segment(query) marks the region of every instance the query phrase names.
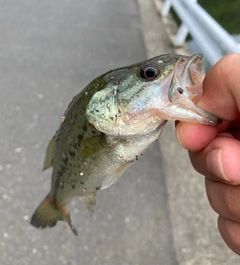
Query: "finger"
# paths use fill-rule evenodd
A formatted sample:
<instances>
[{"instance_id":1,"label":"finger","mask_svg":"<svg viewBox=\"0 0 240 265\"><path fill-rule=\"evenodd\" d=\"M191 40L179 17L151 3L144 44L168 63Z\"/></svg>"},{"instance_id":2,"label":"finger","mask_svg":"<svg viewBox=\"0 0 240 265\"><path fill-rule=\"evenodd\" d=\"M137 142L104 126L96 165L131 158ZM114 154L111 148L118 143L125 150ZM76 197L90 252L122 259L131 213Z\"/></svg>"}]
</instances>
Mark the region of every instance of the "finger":
<instances>
[{"instance_id":1,"label":"finger","mask_svg":"<svg viewBox=\"0 0 240 265\"><path fill-rule=\"evenodd\" d=\"M225 218L236 222L240 222L240 185L234 186L219 182L214 181L210 179L206 178L205 180L206 188L207 195L211 206L219 215Z\"/></svg>"},{"instance_id":2,"label":"finger","mask_svg":"<svg viewBox=\"0 0 240 265\"><path fill-rule=\"evenodd\" d=\"M209 142L215 138L218 132L218 130L216 126L212 126L195 124L183 122L177 122L175 134L176 132L176 137L178 141L182 147L189 150L193 152L196 152L202 150Z\"/></svg>"},{"instance_id":3,"label":"finger","mask_svg":"<svg viewBox=\"0 0 240 265\"><path fill-rule=\"evenodd\" d=\"M178 122L176 125L176 132L175 130L177 140L183 148L187 149L193 152L196 152L202 150L209 142L215 138L218 133L224 132L229 128L230 124L231 123L227 121L223 121L222 123L217 126L211 126L207 125L197 124L182 122ZM235 135L240 132L233 132Z\"/></svg>"},{"instance_id":4,"label":"finger","mask_svg":"<svg viewBox=\"0 0 240 265\"><path fill-rule=\"evenodd\" d=\"M205 110L211 113L216 115L220 118L224 120L234 120L238 117L240 108L240 54L232 54L225 57L218 62L209 72L206 76L203 83L203 94L198 104L201 107Z\"/></svg>"},{"instance_id":5,"label":"finger","mask_svg":"<svg viewBox=\"0 0 240 265\"><path fill-rule=\"evenodd\" d=\"M197 104L200 107L224 120L231 121L237 120L239 116L240 104L240 54L233 54L225 57L216 64L205 77L203 84L196 84L199 86L203 86L203 94L200 100ZM216 134L216 129L209 128L205 125L200 126L195 124L190 125L180 121L177 126L176 136L182 146L192 151L198 151L202 149L206 143L211 141ZM226 122L223 122L218 128L218 130L223 131L227 129ZM234 123L239 127L239 121ZM239 132L236 137L240 137Z\"/></svg>"},{"instance_id":6,"label":"finger","mask_svg":"<svg viewBox=\"0 0 240 265\"><path fill-rule=\"evenodd\" d=\"M225 133L225 134L220 135L216 138L200 152L190 152L190 158L193 165L196 170L200 173L209 178L217 181L221 181L229 184L236 185L240 185L240 142L232 137L230 134Z\"/></svg>"},{"instance_id":7,"label":"finger","mask_svg":"<svg viewBox=\"0 0 240 265\"><path fill-rule=\"evenodd\" d=\"M218 227L221 235L226 243L229 247L231 249L236 253L239 255L240 255L240 223L234 222L220 216L218 219Z\"/></svg>"}]
</instances>

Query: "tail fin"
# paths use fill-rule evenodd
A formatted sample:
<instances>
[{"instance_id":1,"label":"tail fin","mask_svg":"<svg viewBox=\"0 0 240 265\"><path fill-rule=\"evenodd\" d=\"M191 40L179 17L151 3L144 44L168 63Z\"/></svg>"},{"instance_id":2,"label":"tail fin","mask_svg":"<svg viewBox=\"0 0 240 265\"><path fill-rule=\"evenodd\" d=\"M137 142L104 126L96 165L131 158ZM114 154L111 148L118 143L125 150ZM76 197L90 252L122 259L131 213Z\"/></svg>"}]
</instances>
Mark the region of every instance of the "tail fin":
<instances>
[{"instance_id":1,"label":"tail fin","mask_svg":"<svg viewBox=\"0 0 240 265\"><path fill-rule=\"evenodd\" d=\"M34 213L31 219L30 224L37 228L41 228L52 227L56 225L58 220L59 221L61 220L67 222L70 227L72 231L75 235L78 235L77 231L73 225L72 225L69 212L68 207L67 205L63 205L60 209L56 207L49 193L46 197L38 207Z\"/></svg>"}]
</instances>

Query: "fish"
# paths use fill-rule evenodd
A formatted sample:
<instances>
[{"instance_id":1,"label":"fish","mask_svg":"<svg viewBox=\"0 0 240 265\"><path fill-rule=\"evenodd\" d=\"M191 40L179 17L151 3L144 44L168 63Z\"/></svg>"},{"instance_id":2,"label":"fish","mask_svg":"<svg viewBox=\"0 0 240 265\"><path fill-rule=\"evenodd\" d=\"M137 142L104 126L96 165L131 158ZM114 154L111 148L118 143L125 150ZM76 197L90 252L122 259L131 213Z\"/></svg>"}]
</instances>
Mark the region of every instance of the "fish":
<instances>
[{"instance_id":1,"label":"fish","mask_svg":"<svg viewBox=\"0 0 240 265\"><path fill-rule=\"evenodd\" d=\"M205 75L201 54L196 54L189 56L170 54L164 54L142 62L109 71L96 78L91 82L78 94L72 100L64 114L60 126L49 143L43 167L43 171L52 167L51 190L32 215L30 223L37 228L53 227L60 221L65 221L76 236L78 233L71 220L69 208L69 204L74 196L79 197L86 209L93 213L98 192L109 187L117 181L128 167L154 142L158 139L165 125L168 120L179 120L202 124L216 125L221 121L215 116L198 107L195 103L201 98L202 92L200 86L194 86L203 80Z\"/></svg>"}]
</instances>

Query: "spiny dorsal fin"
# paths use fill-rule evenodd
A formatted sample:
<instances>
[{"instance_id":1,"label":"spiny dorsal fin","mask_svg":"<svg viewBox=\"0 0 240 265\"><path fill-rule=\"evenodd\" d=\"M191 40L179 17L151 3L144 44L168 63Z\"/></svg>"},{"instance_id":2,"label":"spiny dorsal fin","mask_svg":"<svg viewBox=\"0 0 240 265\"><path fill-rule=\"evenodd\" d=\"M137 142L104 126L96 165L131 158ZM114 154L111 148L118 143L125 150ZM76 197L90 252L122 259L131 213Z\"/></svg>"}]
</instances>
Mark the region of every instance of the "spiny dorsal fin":
<instances>
[{"instance_id":1,"label":"spiny dorsal fin","mask_svg":"<svg viewBox=\"0 0 240 265\"><path fill-rule=\"evenodd\" d=\"M56 139L57 131L50 141L48 145L45 158L43 166L43 171L53 166L54 152Z\"/></svg>"}]
</instances>

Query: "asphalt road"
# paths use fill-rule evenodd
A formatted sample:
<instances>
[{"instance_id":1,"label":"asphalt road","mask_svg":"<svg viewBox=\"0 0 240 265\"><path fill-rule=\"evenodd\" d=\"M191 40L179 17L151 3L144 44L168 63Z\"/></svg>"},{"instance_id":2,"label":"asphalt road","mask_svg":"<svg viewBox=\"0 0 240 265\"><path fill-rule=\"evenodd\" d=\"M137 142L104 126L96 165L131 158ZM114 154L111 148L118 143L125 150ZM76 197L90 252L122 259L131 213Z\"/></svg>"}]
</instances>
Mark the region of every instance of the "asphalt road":
<instances>
[{"instance_id":1,"label":"asphalt road","mask_svg":"<svg viewBox=\"0 0 240 265\"><path fill-rule=\"evenodd\" d=\"M180 207L189 201L184 199L191 189L194 197L195 188L179 188L179 182L169 183L176 174L186 172L185 162L181 162L180 171L171 172L175 168L165 156L169 154L174 156L175 148L172 144L173 139L165 134L166 140L162 148L156 143L130 168L118 182L109 189L99 192L95 213L91 218L77 198L71 203L72 220L79 233L78 237L74 236L66 224L59 222L55 228L40 230L36 229L29 224L31 215L50 188L51 170L45 172L41 171L47 145L60 123L62 115L72 97L78 93L94 78L111 69L143 60L156 51L155 46L165 47L163 52L172 51L165 30L161 27L162 40L154 32L154 28L158 25L155 19L156 13L151 2L132 0L94 0L88 1L66 0L62 1L56 0L23 0L1 2L0 17L0 161L0 265L47 265L73 264L96 265L130 265L218 264L217 253L223 249L227 253L223 258L224 264L238 264L236 257L221 241L213 251L201 259L203 253L213 241L201 242L191 234L192 228L183 219L179 220L177 216L190 220L197 211L197 205L186 210ZM178 192L182 195L179 204L174 203ZM197 248L189 251L189 246L196 244ZM209 263L200 263L203 259ZM146 14L153 14L146 18ZM166 178L167 174L173 176ZM196 251L201 254L196 256Z\"/></svg>"},{"instance_id":2,"label":"asphalt road","mask_svg":"<svg viewBox=\"0 0 240 265\"><path fill-rule=\"evenodd\" d=\"M54 229L38 230L30 226L29 220L36 207L46 194L50 188L51 171L41 172L45 152L48 142L58 127L63 113L72 97L79 92L94 78L108 70L143 60L147 57L142 35L138 1L114 1L110 0L100 1L33 1L26 0L13 3L9 1L1 5L0 36L0 85L1 93L0 104L1 108L0 117L1 121L0 144L2 157L0 163L1 184L0 189L1 198L0 207L1 264L39 264L147 264L156 264L160 259L165 264L176 264L168 216L167 199L159 149L157 143L126 173L118 183L109 189L99 193L96 210L91 219L77 198L71 205L73 223L79 231L79 236L75 237L66 225L60 222Z\"/></svg>"}]
</instances>

